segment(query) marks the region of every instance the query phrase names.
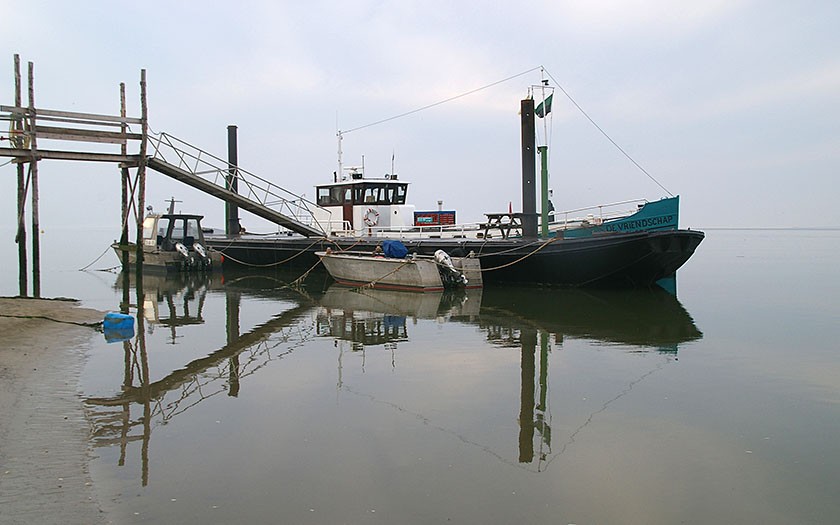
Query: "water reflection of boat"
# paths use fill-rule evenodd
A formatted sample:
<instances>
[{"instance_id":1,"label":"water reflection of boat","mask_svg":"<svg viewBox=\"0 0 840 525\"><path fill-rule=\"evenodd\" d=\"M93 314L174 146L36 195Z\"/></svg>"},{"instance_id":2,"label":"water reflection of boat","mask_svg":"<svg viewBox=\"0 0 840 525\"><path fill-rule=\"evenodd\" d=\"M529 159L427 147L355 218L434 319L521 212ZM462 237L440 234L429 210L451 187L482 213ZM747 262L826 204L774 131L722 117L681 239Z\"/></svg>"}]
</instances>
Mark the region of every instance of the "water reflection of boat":
<instances>
[{"instance_id":1,"label":"water reflection of boat","mask_svg":"<svg viewBox=\"0 0 840 525\"><path fill-rule=\"evenodd\" d=\"M552 333L559 339L565 337L582 338L609 344L621 344L676 352L678 345L702 338L702 332L695 326L694 321L675 296L660 289L638 290L582 290L574 289L545 291L536 289L506 287L485 289L482 299L481 322L484 326L497 324L505 326L530 325Z\"/></svg>"},{"instance_id":2,"label":"water reflection of boat","mask_svg":"<svg viewBox=\"0 0 840 525\"><path fill-rule=\"evenodd\" d=\"M203 310L208 290L222 288L222 278L220 273L150 273L143 276L143 285L144 317L149 323L172 328L204 323ZM113 286L118 289L123 289L127 283L133 285L137 278L133 272L121 272Z\"/></svg>"},{"instance_id":3,"label":"water reflection of boat","mask_svg":"<svg viewBox=\"0 0 840 525\"><path fill-rule=\"evenodd\" d=\"M407 319L445 319L455 315L478 315L481 298L481 289L463 289L419 294L410 292L374 289L351 289L333 285L321 296L319 303L321 307L316 316L316 330L319 335L353 342L353 349L408 340Z\"/></svg>"},{"instance_id":4,"label":"water reflection of boat","mask_svg":"<svg viewBox=\"0 0 840 525\"><path fill-rule=\"evenodd\" d=\"M520 364L519 427L516 464L543 472L559 455L563 454L595 416L632 391L633 386L664 366L663 360L656 360L653 368L619 386L597 409L574 424L554 424L549 406L549 369L553 349L562 346L565 339L585 339L596 343L629 346L635 351L655 350L663 356L666 363L672 361L680 345L703 337L691 317L674 295L661 290L607 290L597 291L499 287L483 288L470 297L449 294L415 294L374 290L354 291L332 286L320 300L318 335L351 341L353 351L363 352L366 347L381 345L392 351L391 364L396 367L396 345L410 340L408 317L427 319L447 318L451 322L478 326L488 342L519 353ZM428 417L412 408L374 397L344 383L341 362L339 358L339 385L343 390L378 402L427 421ZM458 437L459 442L475 444L483 450L489 450L485 444L455 428L439 428ZM506 461L505 454L492 452L493 456ZM571 427L572 432L556 432Z\"/></svg>"},{"instance_id":5,"label":"water reflection of boat","mask_svg":"<svg viewBox=\"0 0 840 525\"><path fill-rule=\"evenodd\" d=\"M332 285L320 299L319 303L324 308L334 310L361 311L376 313L399 315L416 318L431 319L453 315L478 315L482 292L480 289L460 290L421 294L406 293L397 291L369 289L357 290Z\"/></svg>"},{"instance_id":6,"label":"water reflection of boat","mask_svg":"<svg viewBox=\"0 0 840 525\"><path fill-rule=\"evenodd\" d=\"M320 287L310 286L309 295L290 289L273 274L203 275L143 276L140 287L134 282L135 272L118 277L117 286L123 290L123 307L137 309L137 334L135 340L123 342L124 366L115 371L112 389L84 400L94 429L93 446L119 446L122 465L130 442L141 441L143 484L148 483L149 445L153 428L216 396L238 397L251 391L245 380L318 337L335 339L338 350L338 387L350 392L353 386L343 384L341 357L348 345L358 351L374 345L392 352L392 366L397 367L397 346L409 342L424 320L454 323L476 328L459 331L467 337L476 338L519 354L520 372L518 463L538 462L537 469L545 468L567 445L551 450L561 425L551 424L548 371L553 348L572 338L662 351L667 363L681 344L703 337L674 295L653 291L593 291L500 287L421 294L373 289L354 290L334 285L322 292ZM205 320L205 309L224 316L225 331L198 349L185 344L160 359L160 337L148 328L156 324L179 329L180 341L190 340ZM248 300L271 305L272 313L249 330L241 329L249 317L241 315ZM641 378L635 378L599 407L599 411L631 390ZM458 428L454 430L465 442L480 443ZM589 415L570 436L568 443L593 418ZM327 276L323 273L310 284L320 284ZM145 311L157 307L152 315Z\"/></svg>"},{"instance_id":7,"label":"water reflection of boat","mask_svg":"<svg viewBox=\"0 0 840 525\"><path fill-rule=\"evenodd\" d=\"M353 290L332 285L319 301L323 311L319 318L336 324L329 333L363 343L359 322L374 325L386 316L429 319L456 318L461 322L476 324L497 335L490 338L502 341L508 333L513 345L518 347L515 334L524 327L535 328L552 334L559 342L564 338L580 338L607 344L620 344L675 353L679 345L701 338L702 334L688 313L674 296L660 289L638 290L595 290L494 287L457 292L416 294L384 290Z\"/></svg>"}]
</instances>

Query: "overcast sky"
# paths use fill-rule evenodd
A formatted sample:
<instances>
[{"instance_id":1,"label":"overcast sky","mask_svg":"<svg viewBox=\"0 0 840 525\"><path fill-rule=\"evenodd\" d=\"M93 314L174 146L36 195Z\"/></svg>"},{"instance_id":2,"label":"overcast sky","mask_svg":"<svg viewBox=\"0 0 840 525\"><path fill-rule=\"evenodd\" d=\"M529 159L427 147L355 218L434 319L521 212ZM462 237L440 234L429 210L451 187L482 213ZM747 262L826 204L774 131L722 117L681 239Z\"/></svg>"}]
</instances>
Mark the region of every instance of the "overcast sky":
<instances>
[{"instance_id":1,"label":"overcast sky","mask_svg":"<svg viewBox=\"0 0 840 525\"><path fill-rule=\"evenodd\" d=\"M119 110L119 82L127 83L129 115L139 116L139 70L147 69L150 124L225 159L227 125L238 125L240 166L311 199L314 184L330 181L336 166L336 129L348 130L450 98L541 65L617 143L672 193L681 195L682 227L840 227L840 3L831 1L590 1L500 2L444 1L175 2L141 1L13 2L4 9L0 43L0 104L13 103L13 53L20 53L25 81L27 62L34 61L36 107L116 115ZM479 221L483 212L521 209L519 102L541 75L536 71L480 92L400 119L346 134L343 143L345 165L365 163L368 176L389 173L393 154L399 177L412 183L409 199L420 209L435 209L438 198L463 221ZM555 208L562 210L635 198L659 199L667 194L609 143L559 92L550 118L551 178ZM119 171L112 165L41 161L41 227L110 225L119 230ZM205 214L210 225L223 226L223 204L153 172L148 176L147 201L160 210L170 195L183 201L182 210ZM0 225L10 227L15 221L15 167L0 166L0 190L4 200ZM248 230L272 229L253 217L242 215Z\"/></svg>"}]
</instances>

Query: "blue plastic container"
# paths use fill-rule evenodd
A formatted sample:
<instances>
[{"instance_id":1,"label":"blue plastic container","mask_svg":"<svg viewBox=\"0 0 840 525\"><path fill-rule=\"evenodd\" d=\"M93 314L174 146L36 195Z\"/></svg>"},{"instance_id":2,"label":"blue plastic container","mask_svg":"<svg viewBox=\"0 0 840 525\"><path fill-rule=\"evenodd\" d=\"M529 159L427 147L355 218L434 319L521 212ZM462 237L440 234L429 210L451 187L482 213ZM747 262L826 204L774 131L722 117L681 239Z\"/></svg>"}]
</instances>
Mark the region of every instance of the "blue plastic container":
<instances>
[{"instance_id":1,"label":"blue plastic container","mask_svg":"<svg viewBox=\"0 0 840 525\"><path fill-rule=\"evenodd\" d=\"M109 312L104 316L103 326L105 338L108 343L129 340L134 337L134 317L130 315L121 313Z\"/></svg>"}]
</instances>

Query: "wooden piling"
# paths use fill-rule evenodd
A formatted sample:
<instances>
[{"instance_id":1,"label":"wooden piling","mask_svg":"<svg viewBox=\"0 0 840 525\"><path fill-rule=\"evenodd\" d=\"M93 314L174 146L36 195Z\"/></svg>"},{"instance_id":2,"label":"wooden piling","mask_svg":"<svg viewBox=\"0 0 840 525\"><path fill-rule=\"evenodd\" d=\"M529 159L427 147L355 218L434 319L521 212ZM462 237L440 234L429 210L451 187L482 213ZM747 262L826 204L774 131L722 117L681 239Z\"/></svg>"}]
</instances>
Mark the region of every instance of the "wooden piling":
<instances>
[{"instance_id":1,"label":"wooden piling","mask_svg":"<svg viewBox=\"0 0 840 525\"><path fill-rule=\"evenodd\" d=\"M137 207L136 212L137 216L136 257L136 263L138 276L142 276L143 254L143 225L145 209L145 177L148 123L146 81L146 70L142 68L141 73L140 87L141 109L141 135L139 157L137 171Z\"/></svg>"},{"instance_id":2,"label":"wooden piling","mask_svg":"<svg viewBox=\"0 0 840 525\"><path fill-rule=\"evenodd\" d=\"M34 95L34 63L30 61L28 65L29 122L30 140L30 169L32 189L32 251L33 263L32 267L33 275L33 297L40 298L40 238L39 205L38 167L37 152L36 119Z\"/></svg>"},{"instance_id":3,"label":"wooden piling","mask_svg":"<svg viewBox=\"0 0 840 525\"><path fill-rule=\"evenodd\" d=\"M129 215L128 202L129 171L127 166L123 163L120 167L121 177L121 228L120 245L125 246L128 244L128 219ZM120 115L123 119L127 118L125 88L125 82L120 83ZM129 268L129 254L127 249L121 251L122 255L122 270L127 273ZM121 145L121 155L127 156L127 143L125 140ZM127 122L121 121L121 131L124 136L127 132Z\"/></svg>"},{"instance_id":4,"label":"wooden piling","mask_svg":"<svg viewBox=\"0 0 840 525\"><path fill-rule=\"evenodd\" d=\"M529 98L521 101L521 107L520 111L521 121L522 173L522 204L523 208L522 229L522 236L528 238L537 238L536 193L536 167L534 146L535 140L534 101Z\"/></svg>"},{"instance_id":5,"label":"wooden piling","mask_svg":"<svg viewBox=\"0 0 840 525\"><path fill-rule=\"evenodd\" d=\"M238 161L237 130L237 126L229 124L228 129L228 174L226 177L226 188L234 193L238 193L238 175L237 171ZM226 201L225 207L226 211L226 235L240 235L240 225L238 213L238 206L230 202Z\"/></svg>"},{"instance_id":6,"label":"wooden piling","mask_svg":"<svg viewBox=\"0 0 840 525\"><path fill-rule=\"evenodd\" d=\"M25 217L26 191L24 164L19 159L15 159L17 172L17 232L15 240L18 245L19 279L19 296L24 297L28 295L28 272ZM14 54L15 107L22 107L20 63L20 55ZM13 128L17 137L12 143L13 147L22 147L23 139L23 120L16 120Z\"/></svg>"}]
</instances>

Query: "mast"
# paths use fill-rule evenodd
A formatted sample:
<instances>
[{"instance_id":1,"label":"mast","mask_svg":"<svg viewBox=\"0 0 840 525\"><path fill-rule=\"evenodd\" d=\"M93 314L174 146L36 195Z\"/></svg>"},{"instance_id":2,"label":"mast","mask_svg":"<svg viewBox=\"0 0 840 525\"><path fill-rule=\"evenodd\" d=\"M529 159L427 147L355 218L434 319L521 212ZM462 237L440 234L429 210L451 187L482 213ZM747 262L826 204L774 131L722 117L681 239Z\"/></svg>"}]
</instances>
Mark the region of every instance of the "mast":
<instances>
[{"instance_id":1,"label":"mast","mask_svg":"<svg viewBox=\"0 0 840 525\"><path fill-rule=\"evenodd\" d=\"M341 130L337 130L337 147L338 169L334 174L334 182L338 182L342 176L343 171L342 156L342 145L343 135Z\"/></svg>"},{"instance_id":2,"label":"mast","mask_svg":"<svg viewBox=\"0 0 840 525\"><path fill-rule=\"evenodd\" d=\"M539 86L541 93L541 100L542 114L538 115L543 119L543 144L539 145L537 148L541 163L541 181L540 236L546 238L549 236L549 214L550 210L549 193L548 152L548 114L551 110L551 99L553 95L553 88L548 87L548 81L544 76L545 70L541 67L541 81ZM546 90L550 90L548 97L546 97Z\"/></svg>"}]
</instances>

